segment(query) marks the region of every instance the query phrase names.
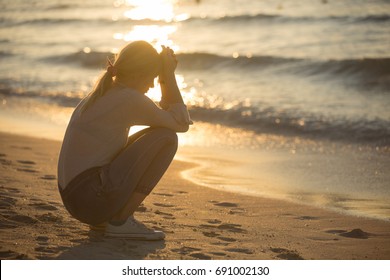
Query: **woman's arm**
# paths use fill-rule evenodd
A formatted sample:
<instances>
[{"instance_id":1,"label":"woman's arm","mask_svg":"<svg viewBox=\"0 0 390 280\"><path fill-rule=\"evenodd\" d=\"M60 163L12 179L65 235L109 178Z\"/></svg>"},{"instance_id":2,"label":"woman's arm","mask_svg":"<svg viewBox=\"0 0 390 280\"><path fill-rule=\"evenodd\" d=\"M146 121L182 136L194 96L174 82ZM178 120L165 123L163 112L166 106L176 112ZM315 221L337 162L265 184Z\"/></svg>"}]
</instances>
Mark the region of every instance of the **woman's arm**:
<instances>
[{"instance_id":1,"label":"woman's arm","mask_svg":"<svg viewBox=\"0 0 390 280\"><path fill-rule=\"evenodd\" d=\"M177 60L173 50L168 47L162 46L163 49L161 53L160 53L163 65L162 70L159 76L160 85L162 93L162 97L160 102L160 106L165 110L169 111L170 113L178 123L187 127L186 131L188 130L188 126L193 123L190 118L187 108L184 103L179 89L177 83L175 75L175 71L177 66Z\"/></svg>"},{"instance_id":2,"label":"woman's arm","mask_svg":"<svg viewBox=\"0 0 390 280\"><path fill-rule=\"evenodd\" d=\"M167 110L163 110L158 107L153 101L146 96L135 93L127 93L128 101L128 106L126 104L127 112L129 107L131 114L128 114L129 120L130 125L145 125L153 127L165 127L177 132L184 132L188 131L189 127L190 121L187 110L184 104L180 103L172 104L168 106Z\"/></svg>"},{"instance_id":3,"label":"woman's arm","mask_svg":"<svg viewBox=\"0 0 390 280\"><path fill-rule=\"evenodd\" d=\"M165 109L171 104L184 103L179 89L177 83L175 75L175 71L177 64L176 57L172 49L168 47L162 46L163 49L160 55L161 55L163 67L161 72L159 76L160 85L162 93L161 106Z\"/></svg>"}]
</instances>

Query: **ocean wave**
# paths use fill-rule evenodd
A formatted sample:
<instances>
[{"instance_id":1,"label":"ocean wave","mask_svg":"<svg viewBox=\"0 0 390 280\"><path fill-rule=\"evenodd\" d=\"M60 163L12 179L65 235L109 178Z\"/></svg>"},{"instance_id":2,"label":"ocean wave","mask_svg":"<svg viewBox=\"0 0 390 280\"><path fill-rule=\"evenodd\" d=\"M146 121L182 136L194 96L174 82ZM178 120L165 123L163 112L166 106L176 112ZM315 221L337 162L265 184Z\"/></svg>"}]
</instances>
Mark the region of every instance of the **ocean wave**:
<instances>
[{"instance_id":1,"label":"ocean wave","mask_svg":"<svg viewBox=\"0 0 390 280\"><path fill-rule=\"evenodd\" d=\"M197 52L199 53L181 53L177 54L180 67L187 70L198 69L204 69L212 66L225 67L239 67L254 66L252 67L260 66L271 65L301 61L301 59L266 56L243 56L233 57L223 56L215 54ZM112 58L115 54L108 52L90 51L86 52L82 50L68 55L48 57L44 59L48 62L59 63L59 62L66 63L78 63L86 67L99 67L106 62L107 58L108 57Z\"/></svg>"},{"instance_id":2,"label":"ocean wave","mask_svg":"<svg viewBox=\"0 0 390 280\"><path fill-rule=\"evenodd\" d=\"M111 24L115 22L111 19L105 18L95 18L91 19L75 18L52 18L49 17L45 18L39 18L24 20L16 19L12 19L8 18L1 21L1 25L4 27L25 26L38 25L42 25L49 26L61 24L61 25L80 24L90 24L94 22L94 23L105 24Z\"/></svg>"},{"instance_id":3,"label":"ocean wave","mask_svg":"<svg viewBox=\"0 0 390 280\"><path fill-rule=\"evenodd\" d=\"M261 109L239 105L229 109L213 108L207 108L195 106L190 107L190 113L192 118L196 121L200 121L219 124L251 130L257 133L268 133L286 136L298 136L312 138L334 140L344 140L349 142L364 143L368 143L380 146L390 146L390 122L382 119L366 120L368 119L352 120L345 118L338 119L326 116L305 114L294 111L281 113L275 108L270 107Z\"/></svg>"},{"instance_id":4,"label":"ocean wave","mask_svg":"<svg viewBox=\"0 0 390 280\"><path fill-rule=\"evenodd\" d=\"M25 20L17 18L4 18L0 19L1 26L6 27L33 25L46 25L44 26L60 25L85 24L89 25L92 24L96 25L97 27L102 26L107 26L107 24L113 24L121 26L127 23L134 25L161 25L171 23L171 21L161 20L147 19L149 18L141 19L131 19L126 17L120 18L114 20L111 18L106 17L86 18L73 17L63 18L41 17L43 18L39 18L29 19Z\"/></svg>"},{"instance_id":5,"label":"ocean wave","mask_svg":"<svg viewBox=\"0 0 390 280\"><path fill-rule=\"evenodd\" d=\"M270 67L275 67L283 65L288 67L277 68L277 71L282 71L294 75L332 75L336 77L354 77L371 79L374 78L385 85L390 85L390 58L370 58L335 60L323 60L325 61L274 56L241 56L233 57L221 56L213 54L203 53L185 53L178 55L179 65L180 69L187 70L195 70L208 69L215 67L219 69L234 68L246 71L261 70Z\"/></svg>"},{"instance_id":6,"label":"ocean wave","mask_svg":"<svg viewBox=\"0 0 390 280\"><path fill-rule=\"evenodd\" d=\"M374 78L379 81L381 80L384 84L388 85L390 82L390 58L384 57L386 58L372 58L350 59L341 60L315 61L312 62L300 67L301 73L307 75L314 75L331 74L338 77L346 77L346 76L362 78L366 77L366 78L370 79Z\"/></svg>"},{"instance_id":7,"label":"ocean wave","mask_svg":"<svg viewBox=\"0 0 390 280\"><path fill-rule=\"evenodd\" d=\"M268 133L286 136L298 136L312 138L335 140L344 140L349 142L364 143L380 146L390 146L390 124L388 120L380 119L350 119L346 117L335 117L302 112L295 110L283 110L270 106L266 107L249 105L244 102L238 102L227 110L223 105L211 107L205 105L200 106L196 104L188 105L191 116L194 121L200 121L218 124L250 130L259 133ZM75 107L80 101L85 94L77 93L72 94L56 93L23 89L19 88L15 89L7 85L6 80L0 83L0 94L6 97L19 98L31 98L39 101L64 107Z\"/></svg>"},{"instance_id":8,"label":"ocean wave","mask_svg":"<svg viewBox=\"0 0 390 280\"><path fill-rule=\"evenodd\" d=\"M163 24L179 22L185 23L198 22L203 22L206 24L219 24L259 22L264 21L264 22L287 23L300 22L305 23L327 21L335 21L341 23L388 23L390 20L390 15L386 14L382 14L361 16L336 16L322 17L314 16L310 17L306 16L298 17L274 14L268 14L261 13L257 14L249 14L229 15L218 17L207 17L191 16L186 19L173 18L170 20L158 20L146 18L140 19L133 19L124 17L113 20L110 18L81 18L83 17L58 18L46 17L23 20L16 18L2 18L0 22L6 26L31 25L69 24L80 23L90 24L92 23L101 25L112 24L132 23L135 24ZM48 10L65 9L70 9L74 7L70 5L56 5L47 7Z\"/></svg>"},{"instance_id":9,"label":"ocean wave","mask_svg":"<svg viewBox=\"0 0 390 280\"><path fill-rule=\"evenodd\" d=\"M60 93L53 93L41 91L37 91L29 90L21 88L13 88L6 85L8 81L0 81L0 95L4 95L5 97L20 98L28 98L35 99L41 101L43 100L47 103L54 104L64 107L75 107L81 100L80 94L76 94L72 95Z\"/></svg>"},{"instance_id":10,"label":"ocean wave","mask_svg":"<svg viewBox=\"0 0 390 280\"><path fill-rule=\"evenodd\" d=\"M110 58L112 61L115 54L110 52L88 51L87 52L82 50L68 55L58 56L52 56L44 58L43 60L50 63L75 63L87 68L98 68L105 67L107 62L107 58Z\"/></svg>"},{"instance_id":11,"label":"ocean wave","mask_svg":"<svg viewBox=\"0 0 390 280\"><path fill-rule=\"evenodd\" d=\"M301 22L306 23L310 22L327 21L333 21L349 23L367 23L371 22L378 23L385 23L390 21L390 15L386 14L371 15L361 16L331 16L327 17L315 16L310 17L306 16L298 17L300 16L290 16L274 14L268 14L260 13L258 14L251 14L229 15L224 16L220 17L191 17L186 20L189 21L206 21L210 22L233 23L243 22L260 21L287 22L287 23L296 22Z\"/></svg>"},{"instance_id":12,"label":"ocean wave","mask_svg":"<svg viewBox=\"0 0 390 280\"><path fill-rule=\"evenodd\" d=\"M291 58L271 56L262 56L244 55L234 54L234 56L223 56L215 54L205 53L181 53L183 54L178 54L179 66L185 69L204 69L215 66L224 68L227 67L238 67L242 68L249 67L259 67L268 66L291 63L295 62L302 61L302 59Z\"/></svg>"},{"instance_id":13,"label":"ocean wave","mask_svg":"<svg viewBox=\"0 0 390 280\"><path fill-rule=\"evenodd\" d=\"M369 58L320 61L316 60L271 56L224 56L208 53L180 53L177 55L179 62L179 70L187 71L209 69L214 67L220 69L248 71L261 70L270 67L275 67L281 65L285 65L289 67L282 67L277 71L283 71L293 75L332 75L336 77L357 77L360 79L365 78L376 81L387 87L390 83L390 58ZM92 68L101 68L106 66L108 56L111 60L115 55L110 52L87 51L78 51L78 52L63 56L47 57L45 61L55 63L77 63L83 67Z\"/></svg>"}]
</instances>

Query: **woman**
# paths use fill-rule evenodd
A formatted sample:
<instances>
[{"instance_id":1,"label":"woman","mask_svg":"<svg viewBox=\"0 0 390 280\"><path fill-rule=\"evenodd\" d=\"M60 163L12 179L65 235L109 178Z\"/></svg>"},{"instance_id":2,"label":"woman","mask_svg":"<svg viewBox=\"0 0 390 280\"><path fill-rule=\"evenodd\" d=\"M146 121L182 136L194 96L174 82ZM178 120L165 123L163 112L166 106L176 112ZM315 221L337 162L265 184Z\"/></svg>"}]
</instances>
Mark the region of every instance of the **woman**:
<instances>
[{"instance_id":1,"label":"woman","mask_svg":"<svg viewBox=\"0 0 390 280\"><path fill-rule=\"evenodd\" d=\"M59 158L58 171L59 190L66 209L77 219L92 226L105 225L105 236L147 240L159 240L165 237L163 232L150 229L134 219L133 214L137 208L150 193L167 169L177 150L177 132L186 132L192 123L177 85L174 72L177 64L175 53L165 46L160 54L149 44L143 41L136 41L125 46L103 74L90 94L80 102L73 113L66 131ZM162 94L160 108L144 94L154 86L154 80L158 75ZM145 125L150 127L128 137L129 128L134 125Z\"/></svg>"}]
</instances>

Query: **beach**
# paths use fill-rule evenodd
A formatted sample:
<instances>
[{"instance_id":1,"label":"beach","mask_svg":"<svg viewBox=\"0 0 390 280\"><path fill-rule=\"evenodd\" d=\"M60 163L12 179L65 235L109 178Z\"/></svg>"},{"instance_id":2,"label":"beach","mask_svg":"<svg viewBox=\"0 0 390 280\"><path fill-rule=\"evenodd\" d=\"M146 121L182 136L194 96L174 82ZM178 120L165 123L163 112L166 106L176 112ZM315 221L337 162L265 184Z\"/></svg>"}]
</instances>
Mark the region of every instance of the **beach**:
<instances>
[{"instance_id":1,"label":"beach","mask_svg":"<svg viewBox=\"0 0 390 280\"><path fill-rule=\"evenodd\" d=\"M180 136L180 152L176 158L198 165L182 173L185 178L202 186L260 197L275 198L349 214L389 221L390 217L390 156L390 95L389 1L364 1L356 5L354 0L330 1L259 1L241 0L239 6L235 0L195 1L180 0L126 1L87 0L50 0L38 5L22 0L8 2L0 12L0 59L0 131L61 141L74 108L89 93L98 77L105 71L108 57L112 60L122 47L135 40L145 40L159 51L162 45L171 47L177 56L178 64L175 74L184 101L194 122L190 132ZM161 98L161 91L156 78L155 86L145 94L157 103Z\"/></svg>"},{"instance_id":2,"label":"beach","mask_svg":"<svg viewBox=\"0 0 390 280\"><path fill-rule=\"evenodd\" d=\"M166 240L150 242L107 238L74 219L64 209L57 189L56 172L58 156L61 143L57 141L4 133L0 133L0 218L0 259L102 259L106 260L135 259L173 260L210 259L254 259L275 260L282 259L307 260L338 259L357 260L377 260L390 258L390 222L382 220L347 215L307 205L294 203L282 200L245 195L203 187L183 178L182 172L196 167L195 163L186 162L175 160L155 189L136 213L136 217L150 227L163 230L166 234Z\"/></svg>"},{"instance_id":3,"label":"beach","mask_svg":"<svg viewBox=\"0 0 390 280\"><path fill-rule=\"evenodd\" d=\"M205 1L169 0L138 1L74 0L48 0L38 4L30 1L14 0L2 5L0 29L0 259L260 259L369 260L390 259L390 43L389 39L390 1L357 1L352 0L333 1L223 0ZM89 93L100 75L106 71L107 59L113 61L122 47L136 40L148 41L158 52L165 45L175 51L178 63L175 73L178 86L194 123L188 132L179 134L179 149L172 164L155 189L138 210L136 217L147 225L166 232L166 241L150 242L109 239L71 217L63 206L57 188L57 167L59 150L73 110ZM161 99L160 86L156 78L154 86L146 94L156 105ZM133 125L130 134L140 128Z\"/></svg>"}]
</instances>

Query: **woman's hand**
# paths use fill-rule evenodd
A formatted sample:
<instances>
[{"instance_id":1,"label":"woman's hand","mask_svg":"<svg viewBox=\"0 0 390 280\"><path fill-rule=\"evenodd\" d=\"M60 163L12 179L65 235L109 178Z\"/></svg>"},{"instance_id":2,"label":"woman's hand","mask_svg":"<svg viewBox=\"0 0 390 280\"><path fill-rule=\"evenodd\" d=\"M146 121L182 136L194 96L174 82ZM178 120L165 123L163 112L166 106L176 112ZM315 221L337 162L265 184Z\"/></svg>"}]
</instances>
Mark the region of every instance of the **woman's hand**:
<instances>
[{"instance_id":1,"label":"woman's hand","mask_svg":"<svg viewBox=\"0 0 390 280\"><path fill-rule=\"evenodd\" d=\"M162 93L162 103L169 104L184 103L179 89L177 83L174 71L175 71L177 64L176 57L172 49L168 47L162 46L162 50L160 54L162 61L162 68L161 72L159 76L159 80Z\"/></svg>"},{"instance_id":2,"label":"woman's hand","mask_svg":"<svg viewBox=\"0 0 390 280\"><path fill-rule=\"evenodd\" d=\"M160 54L160 55L162 59L162 63L163 67L162 68L162 72L160 76L162 76L161 78L163 79L167 76L165 75L173 74L177 66L177 60L173 50L171 48L164 46L162 46L162 50Z\"/></svg>"}]
</instances>

